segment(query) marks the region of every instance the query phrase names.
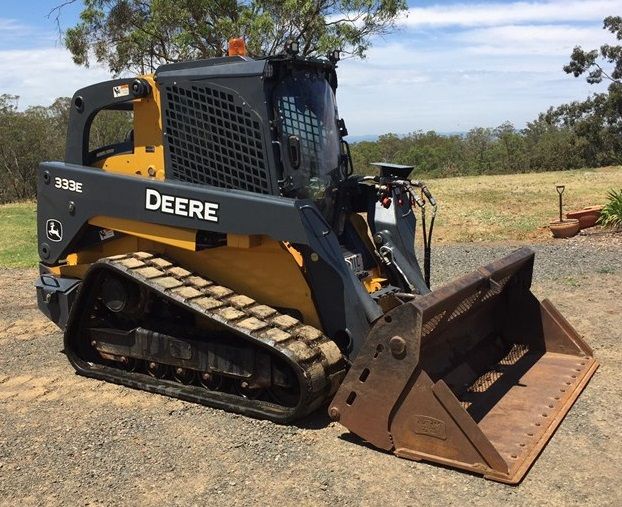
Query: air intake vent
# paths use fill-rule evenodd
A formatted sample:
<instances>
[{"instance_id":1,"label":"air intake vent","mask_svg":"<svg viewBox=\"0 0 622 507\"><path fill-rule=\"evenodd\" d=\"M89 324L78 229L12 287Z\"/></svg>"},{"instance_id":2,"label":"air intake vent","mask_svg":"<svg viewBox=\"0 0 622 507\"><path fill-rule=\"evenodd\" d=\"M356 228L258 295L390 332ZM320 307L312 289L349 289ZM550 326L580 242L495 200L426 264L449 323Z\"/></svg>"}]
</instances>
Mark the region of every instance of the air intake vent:
<instances>
[{"instance_id":1,"label":"air intake vent","mask_svg":"<svg viewBox=\"0 0 622 507\"><path fill-rule=\"evenodd\" d=\"M167 177L178 180L227 188L246 190L258 193L271 193L271 184L265 154L261 123L249 107L244 105L239 96L215 86L195 85L188 84L187 87L176 85L165 88L165 106L164 116L167 150Z\"/></svg>"}]
</instances>

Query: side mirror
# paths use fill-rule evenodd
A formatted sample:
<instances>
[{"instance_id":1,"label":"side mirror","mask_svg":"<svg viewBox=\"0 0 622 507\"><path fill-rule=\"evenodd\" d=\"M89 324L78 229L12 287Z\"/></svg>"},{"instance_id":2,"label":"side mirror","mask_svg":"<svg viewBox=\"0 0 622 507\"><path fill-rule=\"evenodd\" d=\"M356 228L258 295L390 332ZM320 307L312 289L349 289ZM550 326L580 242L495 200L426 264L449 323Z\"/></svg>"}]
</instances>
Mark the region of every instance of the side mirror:
<instances>
[{"instance_id":1,"label":"side mirror","mask_svg":"<svg viewBox=\"0 0 622 507\"><path fill-rule=\"evenodd\" d=\"M290 164L293 169L297 169L300 167L301 161L300 139L294 135L290 135L288 139L288 148L289 158Z\"/></svg>"},{"instance_id":2,"label":"side mirror","mask_svg":"<svg viewBox=\"0 0 622 507\"><path fill-rule=\"evenodd\" d=\"M348 136L348 130L347 130L345 122L343 118L339 118L337 122L338 132L339 130L340 136L341 138Z\"/></svg>"}]
</instances>

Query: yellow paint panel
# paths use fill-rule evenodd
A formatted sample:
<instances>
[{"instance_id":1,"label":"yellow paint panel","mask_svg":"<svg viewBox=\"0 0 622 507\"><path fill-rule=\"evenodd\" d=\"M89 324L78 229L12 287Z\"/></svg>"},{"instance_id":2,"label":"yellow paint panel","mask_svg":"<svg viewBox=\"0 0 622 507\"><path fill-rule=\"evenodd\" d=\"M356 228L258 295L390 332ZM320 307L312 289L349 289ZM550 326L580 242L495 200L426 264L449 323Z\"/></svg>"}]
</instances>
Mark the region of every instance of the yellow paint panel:
<instances>
[{"instance_id":1,"label":"yellow paint panel","mask_svg":"<svg viewBox=\"0 0 622 507\"><path fill-rule=\"evenodd\" d=\"M99 259L109 256L123 254L128 252L144 250L154 250L156 245L153 241L146 240L133 236L122 236L102 243L94 244L90 248L67 255L67 264L52 268L53 273L68 277L83 278L91 264Z\"/></svg>"},{"instance_id":2,"label":"yellow paint panel","mask_svg":"<svg viewBox=\"0 0 622 507\"><path fill-rule=\"evenodd\" d=\"M376 276L377 270L371 270L372 274L362 280L364 286L368 293L373 293L383 288L387 284L388 280L384 278Z\"/></svg>"},{"instance_id":3,"label":"yellow paint panel","mask_svg":"<svg viewBox=\"0 0 622 507\"><path fill-rule=\"evenodd\" d=\"M152 92L149 96L134 102L134 155L140 168L145 167L152 167L157 171L153 176L157 179L164 179L165 173L163 139L162 116L160 108L160 90L152 75L142 76L150 84Z\"/></svg>"},{"instance_id":4,"label":"yellow paint panel","mask_svg":"<svg viewBox=\"0 0 622 507\"><path fill-rule=\"evenodd\" d=\"M89 220L89 224L106 229L110 229L135 236L155 242L169 245L188 250L195 251L196 247L196 230L148 223L138 221L109 217L97 216Z\"/></svg>"},{"instance_id":5,"label":"yellow paint panel","mask_svg":"<svg viewBox=\"0 0 622 507\"><path fill-rule=\"evenodd\" d=\"M289 252L295 260L299 267L302 268L304 267L304 263L303 258L301 252L294 248L291 244L287 242L283 242L283 245Z\"/></svg>"},{"instance_id":6,"label":"yellow paint panel","mask_svg":"<svg viewBox=\"0 0 622 507\"><path fill-rule=\"evenodd\" d=\"M133 107L134 153L119 154L111 156L98 162L96 166L108 171L128 175L138 175L163 180L165 176L164 154L161 111L160 106L160 93L152 75L141 76L150 84L152 92L148 97L133 100Z\"/></svg>"},{"instance_id":7,"label":"yellow paint panel","mask_svg":"<svg viewBox=\"0 0 622 507\"><path fill-rule=\"evenodd\" d=\"M375 250L374 246L370 238L370 233L368 225L366 220L362 216L357 213L351 213L349 217L350 222L354 227L358 235L365 245L367 249L372 255Z\"/></svg>"},{"instance_id":8,"label":"yellow paint panel","mask_svg":"<svg viewBox=\"0 0 622 507\"><path fill-rule=\"evenodd\" d=\"M300 311L305 322L321 329L321 324L312 298L311 291L296 260L284 245L266 237L262 237L262 244L252 248L237 248L228 246L208 249L196 252L166 247L164 253L173 258L187 269L203 274L203 275L269 306L291 308Z\"/></svg>"},{"instance_id":9,"label":"yellow paint panel","mask_svg":"<svg viewBox=\"0 0 622 507\"><path fill-rule=\"evenodd\" d=\"M242 248L227 246L202 250L198 252L172 245L173 241L168 237L169 246L155 241L151 224L140 224L153 234L147 238L127 235L94 245L90 248L71 254L67 258L68 264L52 268L54 273L62 276L83 278L91 263L104 257L136 251L149 251L169 256L188 269L270 306L299 310L304 322L321 329L321 324L312 297L311 292L295 257L285 245L264 236L260 237L261 242L253 248ZM102 217L102 227L111 228L111 219Z\"/></svg>"},{"instance_id":10,"label":"yellow paint panel","mask_svg":"<svg viewBox=\"0 0 622 507\"><path fill-rule=\"evenodd\" d=\"M249 235L227 234L227 246L231 247L240 248L252 248L261 245L262 241L262 235Z\"/></svg>"}]
</instances>

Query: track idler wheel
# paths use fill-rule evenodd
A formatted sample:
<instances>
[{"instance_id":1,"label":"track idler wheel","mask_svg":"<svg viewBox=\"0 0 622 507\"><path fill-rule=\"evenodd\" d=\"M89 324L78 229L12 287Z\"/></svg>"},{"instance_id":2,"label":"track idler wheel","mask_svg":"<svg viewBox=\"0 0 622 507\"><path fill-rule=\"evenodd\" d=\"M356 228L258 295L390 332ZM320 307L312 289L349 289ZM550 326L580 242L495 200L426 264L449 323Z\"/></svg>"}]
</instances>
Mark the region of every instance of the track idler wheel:
<instances>
[{"instance_id":1,"label":"track idler wheel","mask_svg":"<svg viewBox=\"0 0 622 507\"><path fill-rule=\"evenodd\" d=\"M100 297L105 306L110 312L120 314L120 313L133 314L137 312L141 306L140 289L130 282L123 280L116 276L109 276L102 282Z\"/></svg>"}]
</instances>

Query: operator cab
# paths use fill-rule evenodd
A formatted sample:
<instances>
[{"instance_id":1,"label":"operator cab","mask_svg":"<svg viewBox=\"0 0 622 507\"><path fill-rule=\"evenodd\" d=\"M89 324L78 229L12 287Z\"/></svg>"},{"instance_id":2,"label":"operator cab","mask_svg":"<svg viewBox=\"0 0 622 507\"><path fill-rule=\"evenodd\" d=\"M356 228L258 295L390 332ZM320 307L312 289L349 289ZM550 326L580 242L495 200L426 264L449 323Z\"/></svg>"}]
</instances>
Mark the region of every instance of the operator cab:
<instances>
[{"instance_id":1,"label":"operator cab","mask_svg":"<svg viewBox=\"0 0 622 507\"><path fill-rule=\"evenodd\" d=\"M326 189L342 179L340 139L338 127L338 115L334 91L321 71L296 69L283 76L276 87L273 96L273 111L281 152L281 162L283 166L282 190L284 194L302 198L320 200L324 197Z\"/></svg>"}]
</instances>

